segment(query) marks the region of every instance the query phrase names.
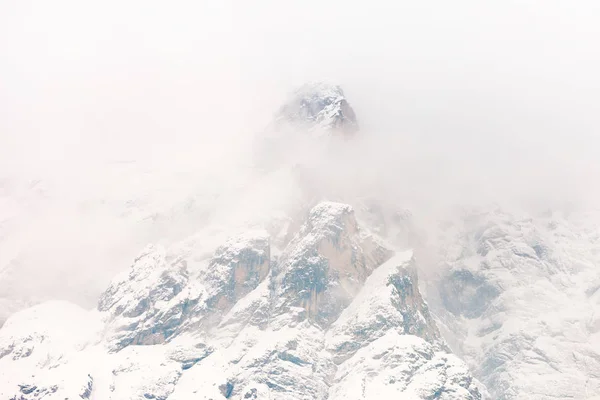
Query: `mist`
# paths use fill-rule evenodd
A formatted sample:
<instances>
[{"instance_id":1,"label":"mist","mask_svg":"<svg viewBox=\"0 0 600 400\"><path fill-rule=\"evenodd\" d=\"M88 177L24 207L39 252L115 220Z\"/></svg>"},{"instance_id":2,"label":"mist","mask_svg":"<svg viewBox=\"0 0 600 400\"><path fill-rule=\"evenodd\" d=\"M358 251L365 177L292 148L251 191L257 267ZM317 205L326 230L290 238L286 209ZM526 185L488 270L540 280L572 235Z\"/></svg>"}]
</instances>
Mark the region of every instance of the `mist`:
<instances>
[{"instance_id":1,"label":"mist","mask_svg":"<svg viewBox=\"0 0 600 400\"><path fill-rule=\"evenodd\" d=\"M457 204L499 203L537 210L563 206L594 207L599 195L600 161L600 100L599 5L594 1L444 2L281 2L260 0L255 2L227 1L188 2L112 1L91 4L75 1L4 1L0 6L0 295L9 313L24 302L64 297L90 307L116 271L122 270L147 242L174 243L207 230L198 243L209 251L230 229L263 224L276 210L287 210L298 195L283 169L267 175L252 170L252 151L256 135L263 130L290 92L303 83L318 80L341 85L362 126L356 140L321 152L289 150L290 160L308 163L319 183L331 192L379 196L424 214Z\"/></svg>"}]
</instances>

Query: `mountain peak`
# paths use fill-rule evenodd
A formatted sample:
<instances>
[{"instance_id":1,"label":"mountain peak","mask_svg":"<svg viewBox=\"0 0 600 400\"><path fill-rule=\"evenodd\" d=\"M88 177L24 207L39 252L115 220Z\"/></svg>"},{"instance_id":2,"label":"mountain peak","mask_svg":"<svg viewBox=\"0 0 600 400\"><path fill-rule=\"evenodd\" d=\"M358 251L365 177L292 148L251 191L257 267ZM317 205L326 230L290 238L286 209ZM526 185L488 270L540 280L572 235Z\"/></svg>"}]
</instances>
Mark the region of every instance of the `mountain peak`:
<instances>
[{"instance_id":1,"label":"mountain peak","mask_svg":"<svg viewBox=\"0 0 600 400\"><path fill-rule=\"evenodd\" d=\"M358 125L355 113L346 98L342 88L338 85L334 85L322 82L311 82L303 85L296 90L278 112L276 120L306 127L310 130L318 130L341 134L345 136L350 136L358 130Z\"/></svg>"}]
</instances>

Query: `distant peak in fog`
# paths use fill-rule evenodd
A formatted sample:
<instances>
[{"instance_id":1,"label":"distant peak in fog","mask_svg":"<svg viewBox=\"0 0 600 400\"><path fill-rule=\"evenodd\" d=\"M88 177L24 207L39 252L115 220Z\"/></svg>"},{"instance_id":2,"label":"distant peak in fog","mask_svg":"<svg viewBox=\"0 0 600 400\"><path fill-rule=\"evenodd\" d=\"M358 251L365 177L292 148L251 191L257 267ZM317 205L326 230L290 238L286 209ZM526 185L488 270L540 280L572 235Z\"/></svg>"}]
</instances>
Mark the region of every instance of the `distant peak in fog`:
<instances>
[{"instance_id":1,"label":"distant peak in fog","mask_svg":"<svg viewBox=\"0 0 600 400\"><path fill-rule=\"evenodd\" d=\"M293 92L285 103L276 114L276 121L277 125L289 123L299 127L306 127L313 132L328 132L345 136L352 136L358 129L356 115L345 96L341 86L322 82L311 82L303 85Z\"/></svg>"}]
</instances>

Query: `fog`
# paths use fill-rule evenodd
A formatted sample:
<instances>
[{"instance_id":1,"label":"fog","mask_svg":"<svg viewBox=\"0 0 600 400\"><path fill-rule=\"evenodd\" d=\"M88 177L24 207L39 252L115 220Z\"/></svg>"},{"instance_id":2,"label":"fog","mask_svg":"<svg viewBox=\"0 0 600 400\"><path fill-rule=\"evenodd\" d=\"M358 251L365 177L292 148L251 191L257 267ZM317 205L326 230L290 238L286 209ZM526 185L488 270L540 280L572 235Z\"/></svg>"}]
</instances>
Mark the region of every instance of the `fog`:
<instances>
[{"instance_id":1,"label":"fog","mask_svg":"<svg viewBox=\"0 0 600 400\"><path fill-rule=\"evenodd\" d=\"M281 187L286 177L263 179L249 169L254 136L265 127L291 90L305 82L317 80L341 85L361 124L360 136L343 151L312 160L326 186L382 195L422 213L459 203L508 203L536 209L566 206L593 207L598 199L600 171L600 74L600 4L594 1L427 1L423 2L253 1L160 2L156 1L5 1L0 4L0 294L7 314L24 302L48 298L68 298L90 307L106 284L148 241L174 243L210 225L219 225L224 235L230 223L285 207L296 193Z\"/></svg>"}]
</instances>

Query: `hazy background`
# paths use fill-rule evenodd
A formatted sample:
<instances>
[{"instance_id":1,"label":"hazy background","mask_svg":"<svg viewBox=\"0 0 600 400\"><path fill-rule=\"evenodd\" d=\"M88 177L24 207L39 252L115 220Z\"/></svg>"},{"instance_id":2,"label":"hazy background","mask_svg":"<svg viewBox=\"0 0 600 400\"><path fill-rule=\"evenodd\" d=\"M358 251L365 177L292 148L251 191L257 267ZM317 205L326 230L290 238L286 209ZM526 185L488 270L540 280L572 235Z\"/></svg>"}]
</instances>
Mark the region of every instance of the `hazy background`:
<instances>
[{"instance_id":1,"label":"hazy background","mask_svg":"<svg viewBox=\"0 0 600 400\"><path fill-rule=\"evenodd\" d=\"M25 302L51 297L68 298L90 306L109 279L149 241L176 241L216 221L235 206L237 216L254 209L247 202L260 203L264 213L277 198L282 180L258 183L245 165L254 134L266 125L289 91L308 80L323 80L341 85L358 116L363 136L331 177L336 184L375 182L424 209L455 202L504 201L537 207L595 206L599 194L600 162L600 4L596 1L359 1L172 1L4 1L0 2L0 299L0 319Z\"/></svg>"}]
</instances>

